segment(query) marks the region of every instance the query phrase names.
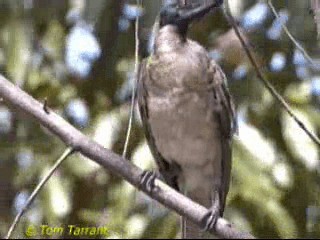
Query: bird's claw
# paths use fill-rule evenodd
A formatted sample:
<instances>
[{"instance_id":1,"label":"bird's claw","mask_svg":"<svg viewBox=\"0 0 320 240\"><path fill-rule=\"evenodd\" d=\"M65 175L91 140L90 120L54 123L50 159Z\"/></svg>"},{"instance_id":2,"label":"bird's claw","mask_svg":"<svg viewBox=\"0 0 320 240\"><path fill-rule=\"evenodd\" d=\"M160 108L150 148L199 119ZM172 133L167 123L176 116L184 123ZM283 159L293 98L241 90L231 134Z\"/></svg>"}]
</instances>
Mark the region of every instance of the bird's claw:
<instances>
[{"instance_id":1,"label":"bird's claw","mask_svg":"<svg viewBox=\"0 0 320 240\"><path fill-rule=\"evenodd\" d=\"M152 171L144 171L141 176L140 183L141 187L145 189L149 192L153 192L155 189L156 188L155 181L157 177L157 176L156 172Z\"/></svg>"},{"instance_id":2,"label":"bird's claw","mask_svg":"<svg viewBox=\"0 0 320 240\"><path fill-rule=\"evenodd\" d=\"M217 221L220 215L219 213L219 209L215 206L212 206L204 217L202 221L203 221L203 226L204 226L202 230L205 231L203 232L209 231L215 228Z\"/></svg>"}]
</instances>

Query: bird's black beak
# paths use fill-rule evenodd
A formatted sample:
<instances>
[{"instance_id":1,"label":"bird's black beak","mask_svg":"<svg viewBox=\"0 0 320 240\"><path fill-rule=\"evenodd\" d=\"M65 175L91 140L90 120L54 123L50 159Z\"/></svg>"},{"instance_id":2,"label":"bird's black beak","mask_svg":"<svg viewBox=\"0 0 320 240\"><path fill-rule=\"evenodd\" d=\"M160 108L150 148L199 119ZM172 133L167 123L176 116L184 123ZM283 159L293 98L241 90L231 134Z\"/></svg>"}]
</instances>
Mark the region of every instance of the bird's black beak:
<instances>
[{"instance_id":1,"label":"bird's black beak","mask_svg":"<svg viewBox=\"0 0 320 240\"><path fill-rule=\"evenodd\" d=\"M188 6L180 8L179 14L180 16L180 20L184 22L189 22L189 23L195 20L201 19L203 17L213 9L219 7L223 4L223 0L214 0L208 1L202 1L206 3L199 3L195 6Z\"/></svg>"}]
</instances>

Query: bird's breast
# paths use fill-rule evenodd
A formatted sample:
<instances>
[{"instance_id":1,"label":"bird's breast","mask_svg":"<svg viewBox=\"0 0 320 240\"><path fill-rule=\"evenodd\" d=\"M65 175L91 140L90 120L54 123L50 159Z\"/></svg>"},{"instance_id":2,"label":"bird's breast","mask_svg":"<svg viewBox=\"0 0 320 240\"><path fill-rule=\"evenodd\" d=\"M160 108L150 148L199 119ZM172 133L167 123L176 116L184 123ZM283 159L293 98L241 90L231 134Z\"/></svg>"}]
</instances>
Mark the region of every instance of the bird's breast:
<instances>
[{"instance_id":1,"label":"bird's breast","mask_svg":"<svg viewBox=\"0 0 320 240\"><path fill-rule=\"evenodd\" d=\"M152 57L147 65L148 76L144 80L144 86L147 93L148 123L158 152L160 152L163 158L170 163L174 162L181 167L184 180L188 187L193 188L201 187L194 179L200 179L200 175L205 179L210 179L210 185L214 182L219 185L220 178L222 153L221 142L221 129L219 117L214 109L214 94L210 86L210 80L213 76L209 70L210 62L206 52L201 48L191 43L191 48L182 48L177 51L161 53ZM185 173L190 177L184 177Z\"/></svg>"},{"instance_id":2,"label":"bird's breast","mask_svg":"<svg viewBox=\"0 0 320 240\"><path fill-rule=\"evenodd\" d=\"M196 90L200 88L204 88L207 86L209 77L208 72L209 59L205 55L200 58L194 54L186 51L180 50L184 52L183 54L179 54L172 52L156 56L151 57L148 66L149 78L146 85L160 92L160 90L166 91L179 91Z\"/></svg>"},{"instance_id":3,"label":"bird's breast","mask_svg":"<svg viewBox=\"0 0 320 240\"><path fill-rule=\"evenodd\" d=\"M167 161L174 161L183 166L184 162L199 165L204 165L217 154L219 154L220 144L220 136L219 123L216 115L210 106L210 96L209 92L183 91L183 89L173 89L166 91L162 90L162 94L149 94L148 103L148 107L149 121L154 138L158 149Z\"/></svg>"}]
</instances>

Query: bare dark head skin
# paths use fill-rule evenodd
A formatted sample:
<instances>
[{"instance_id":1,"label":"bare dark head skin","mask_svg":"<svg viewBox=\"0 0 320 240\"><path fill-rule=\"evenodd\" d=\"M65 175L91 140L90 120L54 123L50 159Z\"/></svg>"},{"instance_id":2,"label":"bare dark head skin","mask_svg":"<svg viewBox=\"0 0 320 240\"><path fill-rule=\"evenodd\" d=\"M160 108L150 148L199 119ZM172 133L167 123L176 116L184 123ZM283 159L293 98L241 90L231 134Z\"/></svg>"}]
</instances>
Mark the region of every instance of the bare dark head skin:
<instances>
[{"instance_id":1,"label":"bare dark head skin","mask_svg":"<svg viewBox=\"0 0 320 240\"><path fill-rule=\"evenodd\" d=\"M212 0L212 2L203 4L199 3L191 5L181 6L177 3L170 4L162 8L160 15L160 28L167 25L173 25L177 26L181 35L185 36L187 32L189 24L193 21L200 19L214 8L221 6L224 0Z\"/></svg>"}]
</instances>

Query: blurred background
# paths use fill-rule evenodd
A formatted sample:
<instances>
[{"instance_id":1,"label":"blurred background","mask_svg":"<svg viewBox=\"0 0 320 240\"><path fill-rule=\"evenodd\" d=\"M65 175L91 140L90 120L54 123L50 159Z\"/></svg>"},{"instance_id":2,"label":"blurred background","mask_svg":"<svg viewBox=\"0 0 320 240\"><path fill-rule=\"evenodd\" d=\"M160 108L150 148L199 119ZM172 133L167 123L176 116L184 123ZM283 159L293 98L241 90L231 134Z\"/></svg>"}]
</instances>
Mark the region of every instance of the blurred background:
<instances>
[{"instance_id":1,"label":"blurred background","mask_svg":"<svg viewBox=\"0 0 320 240\"><path fill-rule=\"evenodd\" d=\"M134 19L140 16L140 55L146 57L151 47L150 32L155 18L162 4L170 1L154 0L142 1L143 7L136 6L136 1L96 0L0 0L0 73L40 101L47 101L49 106L83 132L107 148L121 155L125 139L134 75ZM205 46L213 58L220 63L226 73L237 107L239 126L239 132L235 137L231 189L229 194L225 217L239 228L250 232L259 238L320 238L320 164L319 149L277 103L257 78L236 37L220 11L193 25L189 36ZM112 172L106 171L88 159L76 154L66 161L50 180L24 216L13 235L24 239L27 226L48 225L52 227L75 225L82 227L108 226L108 234L97 238L176 238L179 233L179 217L136 190ZM308 128L319 135L320 131L320 44L309 1L283 0L273 1L279 16L276 20L265 0L229 0L231 10L249 40L266 75L289 103ZM22 113L10 110L6 104L0 103L0 237L4 237L14 217L21 208L36 185L65 149L65 145L35 121ZM145 169L151 169L155 166L144 137L138 112L136 108L127 159ZM312 66L281 29L281 23L286 24L291 32L316 62ZM73 237L66 234L52 234L52 238L68 238ZM51 236L47 236L35 235L37 239Z\"/></svg>"}]
</instances>

